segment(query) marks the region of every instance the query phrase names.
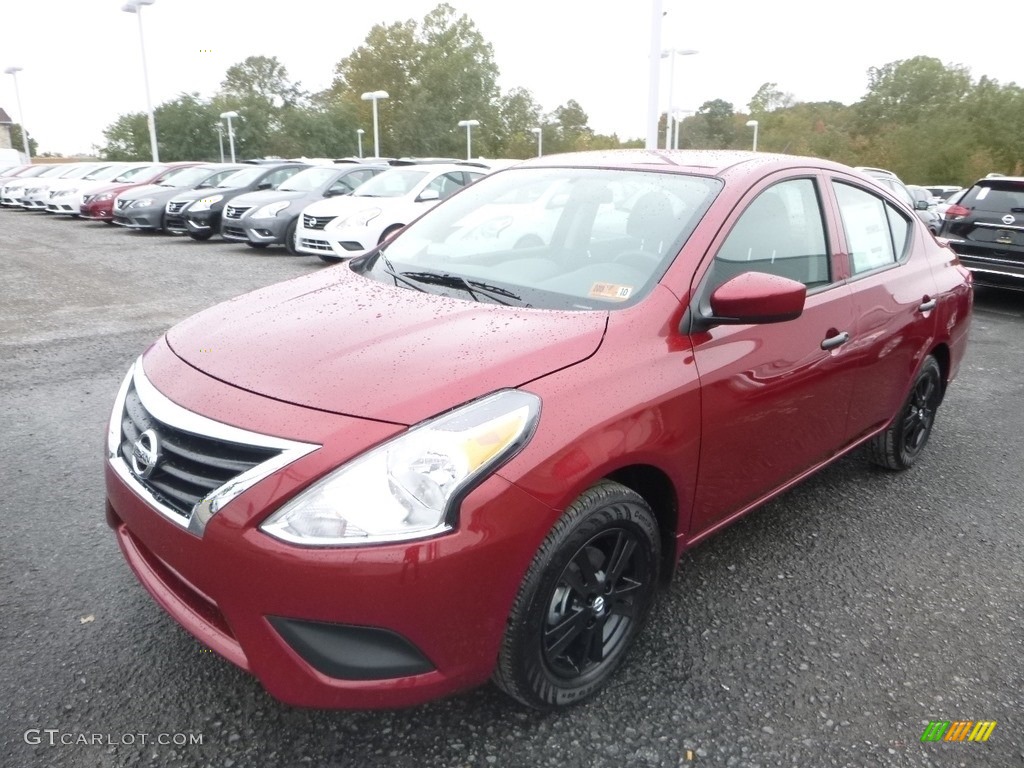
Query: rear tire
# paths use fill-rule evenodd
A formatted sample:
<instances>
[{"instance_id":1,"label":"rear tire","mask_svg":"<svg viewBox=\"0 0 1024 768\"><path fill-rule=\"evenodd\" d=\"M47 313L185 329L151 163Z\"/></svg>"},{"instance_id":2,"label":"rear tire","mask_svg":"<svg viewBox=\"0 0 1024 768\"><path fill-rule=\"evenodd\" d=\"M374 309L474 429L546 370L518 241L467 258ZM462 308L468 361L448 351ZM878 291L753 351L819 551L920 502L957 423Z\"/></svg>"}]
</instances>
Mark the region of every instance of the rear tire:
<instances>
[{"instance_id":1,"label":"rear tire","mask_svg":"<svg viewBox=\"0 0 1024 768\"><path fill-rule=\"evenodd\" d=\"M547 711L578 703L595 695L619 668L641 629L656 589L660 556L660 535L653 513L642 497L623 485L604 480L583 493L560 518L545 539L527 571L511 611L493 679L496 685L510 696L531 707Z\"/></svg>"},{"instance_id":2,"label":"rear tire","mask_svg":"<svg viewBox=\"0 0 1024 768\"><path fill-rule=\"evenodd\" d=\"M942 399L942 376L940 367L934 356L929 355L922 363L908 397L899 413L887 429L873 438L867 445L869 459L874 463L887 469L898 471L909 469L919 458L927 442L933 427L937 409Z\"/></svg>"}]
</instances>

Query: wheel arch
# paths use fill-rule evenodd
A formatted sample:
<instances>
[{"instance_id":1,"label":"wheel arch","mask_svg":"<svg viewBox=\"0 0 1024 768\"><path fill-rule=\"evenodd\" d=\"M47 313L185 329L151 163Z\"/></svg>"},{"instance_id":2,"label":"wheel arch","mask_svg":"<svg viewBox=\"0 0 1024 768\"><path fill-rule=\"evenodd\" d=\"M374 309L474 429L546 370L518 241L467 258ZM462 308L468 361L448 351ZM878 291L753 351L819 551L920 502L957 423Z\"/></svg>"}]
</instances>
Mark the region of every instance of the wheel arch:
<instances>
[{"instance_id":1,"label":"wheel arch","mask_svg":"<svg viewBox=\"0 0 1024 768\"><path fill-rule=\"evenodd\" d=\"M951 353L949 347L944 343L939 343L929 352L935 358L940 368L941 374L942 390L941 394L943 399L950 379L951 367Z\"/></svg>"},{"instance_id":2,"label":"wheel arch","mask_svg":"<svg viewBox=\"0 0 1024 768\"><path fill-rule=\"evenodd\" d=\"M660 534L661 552L661 560L659 567L661 582L666 585L671 579L675 569L679 515L677 490L668 475L657 467L646 464L632 464L618 469L605 475L607 479L620 483L643 497L654 513Z\"/></svg>"}]
</instances>

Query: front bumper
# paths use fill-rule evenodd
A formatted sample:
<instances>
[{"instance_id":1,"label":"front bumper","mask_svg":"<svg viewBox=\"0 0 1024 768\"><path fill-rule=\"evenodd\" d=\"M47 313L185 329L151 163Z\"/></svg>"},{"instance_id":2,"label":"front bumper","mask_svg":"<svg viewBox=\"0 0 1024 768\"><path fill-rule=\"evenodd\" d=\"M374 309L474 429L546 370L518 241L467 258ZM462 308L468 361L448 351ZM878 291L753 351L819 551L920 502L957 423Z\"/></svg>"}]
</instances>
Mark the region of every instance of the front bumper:
<instances>
[{"instance_id":1,"label":"front bumper","mask_svg":"<svg viewBox=\"0 0 1024 768\"><path fill-rule=\"evenodd\" d=\"M63 215L69 215L74 217L78 217L81 206L79 195L67 195L62 197L51 198L48 202L46 208L47 212Z\"/></svg>"},{"instance_id":2,"label":"front bumper","mask_svg":"<svg viewBox=\"0 0 1024 768\"><path fill-rule=\"evenodd\" d=\"M115 213L113 220L115 224L131 229L150 230L157 230L163 227L164 206L160 205L143 208L135 208L129 207Z\"/></svg>"},{"instance_id":3,"label":"front bumper","mask_svg":"<svg viewBox=\"0 0 1024 768\"><path fill-rule=\"evenodd\" d=\"M224 239L233 241L258 243L271 245L284 243L286 230L294 217L275 217L254 219L248 216L238 220L222 219L220 234Z\"/></svg>"},{"instance_id":4,"label":"front bumper","mask_svg":"<svg viewBox=\"0 0 1024 768\"><path fill-rule=\"evenodd\" d=\"M204 211L194 212L190 210L185 212L184 219L185 230L190 234L205 235L217 233L220 227L221 211L212 209Z\"/></svg>"},{"instance_id":5,"label":"front bumper","mask_svg":"<svg viewBox=\"0 0 1024 768\"><path fill-rule=\"evenodd\" d=\"M301 253L336 259L338 260L355 258L364 254L377 244L365 228L358 229L310 230L300 224L296 233L296 248Z\"/></svg>"},{"instance_id":6,"label":"front bumper","mask_svg":"<svg viewBox=\"0 0 1024 768\"><path fill-rule=\"evenodd\" d=\"M509 610L530 559L554 518L551 510L495 474L464 499L456 531L436 538L388 545L339 548L302 548L283 543L259 531L259 523L295 494L351 456L400 431L399 427L297 407L231 388L183 364L162 343L147 355L146 371L165 396L186 407L199 402L209 416L250 429L259 428L321 446L252 486L212 516L200 537L158 513L115 469L116 457L106 462L107 519L133 572L158 603L203 644L257 677L272 696L291 705L325 708L388 708L412 705L484 683L493 671ZM282 425L280 430L265 429L270 422Z\"/></svg>"},{"instance_id":7,"label":"front bumper","mask_svg":"<svg viewBox=\"0 0 1024 768\"><path fill-rule=\"evenodd\" d=\"M92 200L82 204L79 210L79 215L83 218L91 220L106 221L113 221L113 199L99 201Z\"/></svg>"}]
</instances>

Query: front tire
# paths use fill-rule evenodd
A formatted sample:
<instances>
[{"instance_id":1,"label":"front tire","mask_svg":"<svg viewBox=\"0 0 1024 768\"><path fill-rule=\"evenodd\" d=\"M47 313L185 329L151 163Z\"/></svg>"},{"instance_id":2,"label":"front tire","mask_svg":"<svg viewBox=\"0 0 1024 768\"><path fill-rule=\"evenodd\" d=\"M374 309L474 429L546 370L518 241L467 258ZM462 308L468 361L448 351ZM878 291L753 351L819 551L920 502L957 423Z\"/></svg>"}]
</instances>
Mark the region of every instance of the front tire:
<instances>
[{"instance_id":1,"label":"front tire","mask_svg":"<svg viewBox=\"0 0 1024 768\"><path fill-rule=\"evenodd\" d=\"M494 677L497 686L514 698L535 709L555 709L584 701L598 692L621 665L641 629L656 589L660 556L660 537L654 515L644 499L623 485L604 480L581 495L555 524L529 567L510 614Z\"/></svg>"},{"instance_id":2,"label":"front tire","mask_svg":"<svg viewBox=\"0 0 1024 768\"><path fill-rule=\"evenodd\" d=\"M908 469L916 462L922 453L933 428L937 409L942 399L942 376L940 367L934 356L928 355L922 364L906 402L895 419L886 430L873 438L868 444L869 457L872 462L887 469L899 471Z\"/></svg>"},{"instance_id":3,"label":"front tire","mask_svg":"<svg viewBox=\"0 0 1024 768\"><path fill-rule=\"evenodd\" d=\"M212 238L212 233L197 233L189 232L189 236L194 240L199 241L206 241Z\"/></svg>"},{"instance_id":4,"label":"front tire","mask_svg":"<svg viewBox=\"0 0 1024 768\"><path fill-rule=\"evenodd\" d=\"M294 256L300 255L297 249L296 238L297 237L296 232L299 220L298 216L287 226L284 237L284 244L288 253Z\"/></svg>"}]
</instances>

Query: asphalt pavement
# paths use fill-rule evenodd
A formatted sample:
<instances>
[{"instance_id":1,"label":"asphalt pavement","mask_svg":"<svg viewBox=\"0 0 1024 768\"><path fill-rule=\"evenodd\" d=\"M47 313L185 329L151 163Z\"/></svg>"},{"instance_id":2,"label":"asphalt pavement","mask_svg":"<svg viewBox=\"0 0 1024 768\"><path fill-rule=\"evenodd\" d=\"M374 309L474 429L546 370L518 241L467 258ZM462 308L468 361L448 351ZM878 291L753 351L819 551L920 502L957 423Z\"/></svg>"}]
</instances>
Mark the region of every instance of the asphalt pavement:
<instances>
[{"instance_id":1,"label":"asphalt pavement","mask_svg":"<svg viewBox=\"0 0 1024 768\"><path fill-rule=\"evenodd\" d=\"M104 224L5 210L0 215L0 761L0 767L270 767L627 766L937 766L1024 767L1024 295L978 288L969 354L942 407L927 453L912 471L895 475L871 467L858 451L686 554L626 665L596 701L547 716L522 709L489 686L414 709L386 712L303 711L276 703L251 677L210 652L163 613L131 575L104 520L103 445L111 404L127 366L170 325L204 307L267 284L327 267L318 260L232 244L127 232ZM996 721L988 742L921 742L922 733L930 721Z\"/></svg>"}]
</instances>

